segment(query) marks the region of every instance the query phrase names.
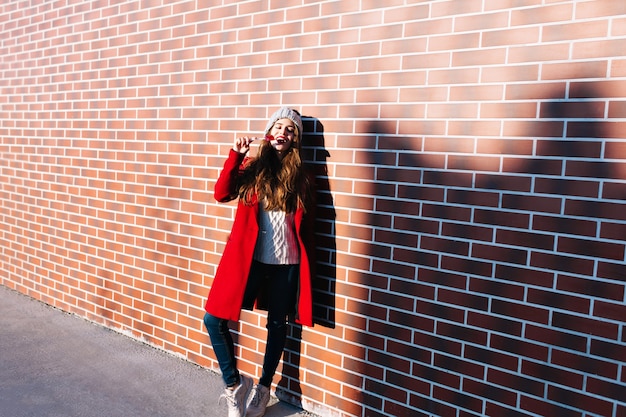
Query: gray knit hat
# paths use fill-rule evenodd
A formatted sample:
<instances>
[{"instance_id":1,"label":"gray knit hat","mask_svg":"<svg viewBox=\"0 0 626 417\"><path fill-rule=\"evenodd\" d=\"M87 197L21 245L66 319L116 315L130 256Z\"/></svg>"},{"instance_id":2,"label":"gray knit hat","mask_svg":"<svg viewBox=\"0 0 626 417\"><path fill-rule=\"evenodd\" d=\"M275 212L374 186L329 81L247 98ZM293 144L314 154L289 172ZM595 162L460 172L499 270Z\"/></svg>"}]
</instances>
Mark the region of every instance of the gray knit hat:
<instances>
[{"instance_id":1,"label":"gray knit hat","mask_svg":"<svg viewBox=\"0 0 626 417\"><path fill-rule=\"evenodd\" d=\"M300 114L295 110L291 109L287 107L282 107L273 114L270 118L266 126L265 131L266 136L270 131L276 121L285 118L289 119L294 122L298 130L298 134L301 139L303 132L303 126Z\"/></svg>"}]
</instances>

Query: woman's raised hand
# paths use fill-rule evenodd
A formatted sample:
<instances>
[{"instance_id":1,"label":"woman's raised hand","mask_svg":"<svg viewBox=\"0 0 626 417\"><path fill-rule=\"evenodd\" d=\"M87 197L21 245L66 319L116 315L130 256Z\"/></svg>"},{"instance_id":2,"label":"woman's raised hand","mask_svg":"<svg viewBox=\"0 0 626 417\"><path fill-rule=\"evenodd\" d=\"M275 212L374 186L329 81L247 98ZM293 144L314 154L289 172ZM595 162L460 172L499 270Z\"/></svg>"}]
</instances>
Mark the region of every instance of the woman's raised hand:
<instances>
[{"instance_id":1,"label":"woman's raised hand","mask_svg":"<svg viewBox=\"0 0 626 417\"><path fill-rule=\"evenodd\" d=\"M247 137L240 137L235 139L233 147L233 150L242 154L243 154L247 153L250 149L250 145L253 141L257 139L256 137L249 137L245 136Z\"/></svg>"},{"instance_id":2,"label":"woman's raised hand","mask_svg":"<svg viewBox=\"0 0 626 417\"><path fill-rule=\"evenodd\" d=\"M243 154L247 153L250 149L250 145L253 141L261 139L265 140L270 142L274 140L273 136L269 134L262 138L258 137L242 137L235 139L233 147L235 151Z\"/></svg>"}]
</instances>

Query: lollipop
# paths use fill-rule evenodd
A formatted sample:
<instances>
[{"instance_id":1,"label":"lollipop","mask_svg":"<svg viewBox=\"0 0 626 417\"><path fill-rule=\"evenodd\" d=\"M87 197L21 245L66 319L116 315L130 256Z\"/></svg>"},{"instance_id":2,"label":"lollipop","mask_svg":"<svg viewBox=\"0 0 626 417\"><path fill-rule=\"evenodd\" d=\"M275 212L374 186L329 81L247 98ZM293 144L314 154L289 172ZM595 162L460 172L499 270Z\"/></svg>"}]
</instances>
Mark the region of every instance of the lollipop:
<instances>
[{"instance_id":1,"label":"lollipop","mask_svg":"<svg viewBox=\"0 0 626 417\"><path fill-rule=\"evenodd\" d=\"M275 139L274 138L272 135L268 134L263 137L256 137L253 139L252 140L254 141L261 140L270 142Z\"/></svg>"}]
</instances>

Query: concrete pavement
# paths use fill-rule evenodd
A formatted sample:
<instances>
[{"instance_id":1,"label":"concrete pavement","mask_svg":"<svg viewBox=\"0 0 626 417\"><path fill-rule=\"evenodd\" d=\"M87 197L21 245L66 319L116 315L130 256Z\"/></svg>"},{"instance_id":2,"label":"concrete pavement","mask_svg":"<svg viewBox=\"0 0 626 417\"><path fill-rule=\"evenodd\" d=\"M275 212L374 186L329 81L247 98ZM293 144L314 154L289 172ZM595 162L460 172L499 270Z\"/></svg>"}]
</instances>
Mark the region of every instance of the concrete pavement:
<instances>
[{"instance_id":1,"label":"concrete pavement","mask_svg":"<svg viewBox=\"0 0 626 417\"><path fill-rule=\"evenodd\" d=\"M223 387L220 375L121 334L53 308L0 285L0 417L13 417L214 417L227 415L225 402L218 403ZM266 417L302 417L308 413L272 398Z\"/></svg>"}]
</instances>

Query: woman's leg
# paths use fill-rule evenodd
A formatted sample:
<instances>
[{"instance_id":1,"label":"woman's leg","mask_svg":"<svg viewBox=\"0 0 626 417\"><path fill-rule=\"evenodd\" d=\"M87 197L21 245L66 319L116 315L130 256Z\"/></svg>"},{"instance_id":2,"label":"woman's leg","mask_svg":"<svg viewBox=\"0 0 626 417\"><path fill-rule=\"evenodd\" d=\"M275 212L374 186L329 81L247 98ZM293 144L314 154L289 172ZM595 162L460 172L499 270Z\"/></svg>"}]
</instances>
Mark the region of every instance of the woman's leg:
<instances>
[{"instance_id":1,"label":"woman's leg","mask_svg":"<svg viewBox=\"0 0 626 417\"><path fill-rule=\"evenodd\" d=\"M292 313L295 305L298 285L299 266L295 265L288 266L279 266L272 268L272 272L268 280L269 290L269 302L267 328L267 341L262 373L259 383L267 387L271 386L273 378L283 353L286 341L287 331L287 320L288 314Z\"/></svg>"},{"instance_id":2,"label":"woman's leg","mask_svg":"<svg viewBox=\"0 0 626 417\"><path fill-rule=\"evenodd\" d=\"M237 363L234 350L234 343L228 327L228 321L213 316L205 312L204 323L210 337L213 349L218 361L222 373L222 377L227 387L232 387L238 384L240 380L240 376L237 367Z\"/></svg>"}]
</instances>

